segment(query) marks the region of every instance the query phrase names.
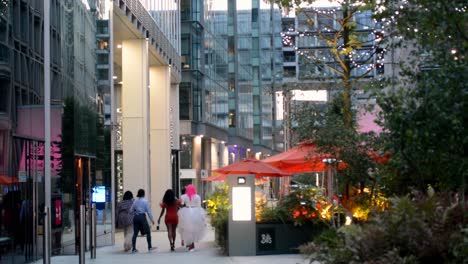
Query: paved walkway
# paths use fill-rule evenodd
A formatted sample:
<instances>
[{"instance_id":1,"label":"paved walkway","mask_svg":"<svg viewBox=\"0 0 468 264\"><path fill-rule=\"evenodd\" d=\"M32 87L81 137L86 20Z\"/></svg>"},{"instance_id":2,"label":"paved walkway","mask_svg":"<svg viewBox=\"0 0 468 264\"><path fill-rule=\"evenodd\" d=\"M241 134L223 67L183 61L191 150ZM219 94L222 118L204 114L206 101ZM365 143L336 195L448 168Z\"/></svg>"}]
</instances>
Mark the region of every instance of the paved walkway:
<instances>
[{"instance_id":1,"label":"paved walkway","mask_svg":"<svg viewBox=\"0 0 468 264\"><path fill-rule=\"evenodd\" d=\"M179 238L177 238L175 252L170 251L169 243L167 237L167 232L163 231L152 232L152 241L154 246L159 248L151 253L147 252L146 237L138 237L137 242L137 248L140 252L135 254L128 253L123 251L123 233L121 232L116 234L116 245L97 248L97 259L90 259L89 251L86 255L85 262L99 264L103 263L120 264L126 264L130 263L141 264L149 263L174 264L198 264L219 263L234 264L238 263L247 264L305 264L309 262L299 254L277 255L257 256L235 257L220 255L219 251L214 242L214 231L210 227L205 238L197 244L195 252L187 252L185 248L181 246ZM78 255L73 256L53 256L51 260L51 264L61 264L78 263ZM41 261L36 263L43 263Z\"/></svg>"}]
</instances>

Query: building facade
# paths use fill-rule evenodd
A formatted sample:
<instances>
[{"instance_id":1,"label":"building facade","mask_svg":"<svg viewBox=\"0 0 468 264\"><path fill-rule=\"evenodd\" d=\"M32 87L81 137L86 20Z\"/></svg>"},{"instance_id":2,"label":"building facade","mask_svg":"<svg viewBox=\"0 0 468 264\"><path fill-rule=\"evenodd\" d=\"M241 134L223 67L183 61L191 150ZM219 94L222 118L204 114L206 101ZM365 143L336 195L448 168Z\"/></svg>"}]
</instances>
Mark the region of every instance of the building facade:
<instances>
[{"instance_id":1,"label":"building facade","mask_svg":"<svg viewBox=\"0 0 468 264\"><path fill-rule=\"evenodd\" d=\"M160 211L159 202L167 188L178 189L179 163L179 85L181 78L180 35L180 10L178 1L168 0L122 0L113 2L109 24L111 29L110 53L112 60L111 118L113 145L112 158L113 164L116 201L120 201L121 193L130 190L135 194L140 189L144 189L153 213L157 215Z\"/></svg>"},{"instance_id":2,"label":"building facade","mask_svg":"<svg viewBox=\"0 0 468 264\"><path fill-rule=\"evenodd\" d=\"M283 67L284 80L282 89L278 92L280 119L277 123L284 129L280 129L280 136L284 137L284 149L288 149L294 142L294 135L290 135L291 122L290 118L293 111L305 104L314 104L323 109L326 103L338 92L342 91L341 76L332 69L342 70L339 62L331 52L330 42L336 35L343 44L343 33L338 33L341 26L339 22L343 17L343 9L341 5L334 3L328 3L328 5L312 6L303 7L300 13L284 12L282 20L282 41L284 62ZM351 54L350 67L350 78L353 84L352 91L353 108L358 108L369 102L369 95L363 92L363 88L372 78L377 78L385 73L385 67L383 57L383 49L379 48L379 26L372 18L372 14L370 10L353 12L347 10L351 23L356 23L352 34L356 36L363 44Z\"/></svg>"},{"instance_id":3,"label":"building facade","mask_svg":"<svg viewBox=\"0 0 468 264\"><path fill-rule=\"evenodd\" d=\"M113 245L115 231L113 207L123 191L130 190L135 194L139 188L145 189L149 200L159 201L167 188L173 188L178 178L179 123L178 86L180 79L180 11L178 1L99 0L0 1L0 263L28 263L42 258L44 235L50 235L52 255L78 254L80 237L80 208L84 205L88 213L93 203L97 207L97 246ZM51 233L45 233L44 208L49 205L51 212ZM155 201L150 205L156 215L159 205ZM84 216L86 229L90 224L90 218ZM50 36L45 35L50 29Z\"/></svg>"},{"instance_id":4,"label":"building facade","mask_svg":"<svg viewBox=\"0 0 468 264\"><path fill-rule=\"evenodd\" d=\"M4 239L2 243L1 263L24 263L42 258L44 227L43 210L47 199L51 199L52 218L51 243L52 254L75 254L79 233L79 205L97 201L97 196L93 194L93 187L100 186L105 190L110 190L111 185L110 162L110 129L104 125L104 116L102 105L104 94L98 87L96 79L96 20L100 18L102 5L86 1L58 1L52 0L48 11L50 16L50 51L44 51L44 3L39 1L5 1L1 3L2 52L3 56L1 84L0 142L1 208L0 236ZM108 193L103 192L104 199L99 201L100 216L101 245L112 243L110 235L112 228L106 217L110 215ZM45 145L45 111L50 111L50 168L46 168ZM44 59L50 55L50 108L45 105ZM45 197L45 169L50 170L51 197Z\"/></svg>"},{"instance_id":5,"label":"building facade","mask_svg":"<svg viewBox=\"0 0 468 264\"><path fill-rule=\"evenodd\" d=\"M181 169L181 187L191 183L196 184L203 194L211 189L211 183L206 183L200 180L210 176L210 171L249 157L261 158L265 155L271 155L274 150L274 89L281 81L280 75L274 74L281 70L282 64L280 31L281 27L281 17L279 9L272 4L267 4L263 1L239 1L233 0L217 1L181 0L182 25L181 45L182 65L182 81L180 87Z\"/></svg>"},{"instance_id":6,"label":"building facade","mask_svg":"<svg viewBox=\"0 0 468 264\"><path fill-rule=\"evenodd\" d=\"M182 0L181 5L181 43L182 81L180 85L180 131L181 137L180 166L181 170L180 179L181 188L191 183L195 184L202 195L205 189L200 179L208 176L208 169L222 167L225 163L228 138L228 84L227 80L228 72L227 1L214 1Z\"/></svg>"}]
</instances>

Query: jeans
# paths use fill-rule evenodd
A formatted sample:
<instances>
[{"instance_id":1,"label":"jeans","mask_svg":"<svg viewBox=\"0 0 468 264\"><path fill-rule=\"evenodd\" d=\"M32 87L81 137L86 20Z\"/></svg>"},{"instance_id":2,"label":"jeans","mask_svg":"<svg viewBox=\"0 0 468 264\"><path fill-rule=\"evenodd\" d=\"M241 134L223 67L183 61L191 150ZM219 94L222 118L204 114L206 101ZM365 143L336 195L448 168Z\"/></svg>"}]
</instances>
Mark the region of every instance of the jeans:
<instances>
[{"instance_id":1,"label":"jeans","mask_svg":"<svg viewBox=\"0 0 468 264\"><path fill-rule=\"evenodd\" d=\"M146 234L148 249L152 248L151 239L151 231L148 224L146 217L146 214L141 214L139 215L135 215L133 221L133 231L134 231L132 239L132 245L133 249L136 249L136 239L138 235L138 232L142 231L141 232L142 234Z\"/></svg>"}]
</instances>

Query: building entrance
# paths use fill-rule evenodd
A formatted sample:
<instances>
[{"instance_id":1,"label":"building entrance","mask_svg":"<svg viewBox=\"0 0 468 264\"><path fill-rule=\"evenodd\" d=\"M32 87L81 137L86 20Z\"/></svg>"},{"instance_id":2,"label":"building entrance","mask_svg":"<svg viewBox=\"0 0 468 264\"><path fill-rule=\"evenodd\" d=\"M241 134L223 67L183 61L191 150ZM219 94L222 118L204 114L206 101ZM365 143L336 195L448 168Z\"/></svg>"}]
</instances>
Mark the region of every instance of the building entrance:
<instances>
[{"instance_id":1,"label":"building entrance","mask_svg":"<svg viewBox=\"0 0 468 264\"><path fill-rule=\"evenodd\" d=\"M2 179L0 193L1 200L0 209L0 263L21 263L34 261L42 257L43 239L43 223L42 214L44 206L44 143L40 140L17 137L13 137L13 142L11 150L12 160L8 167L7 173L1 175Z\"/></svg>"}]
</instances>

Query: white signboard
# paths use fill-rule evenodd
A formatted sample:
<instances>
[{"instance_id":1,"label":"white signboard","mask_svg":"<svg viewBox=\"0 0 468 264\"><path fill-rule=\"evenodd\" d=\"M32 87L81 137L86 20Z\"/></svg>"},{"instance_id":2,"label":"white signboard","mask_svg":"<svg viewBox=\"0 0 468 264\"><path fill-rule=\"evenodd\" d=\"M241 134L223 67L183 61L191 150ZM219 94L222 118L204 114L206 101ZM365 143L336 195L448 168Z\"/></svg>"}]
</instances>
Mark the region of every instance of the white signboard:
<instances>
[{"instance_id":1,"label":"white signboard","mask_svg":"<svg viewBox=\"0 0 468 264\"><path fill-rule=\"evenodd\" d=\"M196 170L194 169L181 169L180 172L180 179L196 179Z\"/></svg>"},{"instance_id":2,"label":"white signboard","mask_svg":"<svg viewBox=\"0 0 468 264\"><path fill-rule=\"evenodd\" d=\"M233 221L251 221L252 217L252 200L251 187L233 187L232 192L232 211Z\"/></svg>"}]
</instances>

